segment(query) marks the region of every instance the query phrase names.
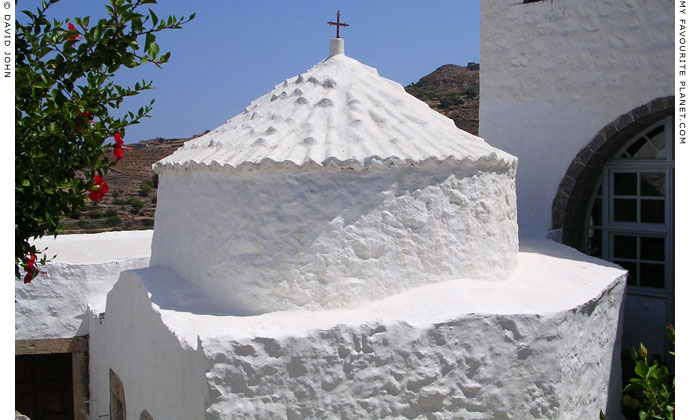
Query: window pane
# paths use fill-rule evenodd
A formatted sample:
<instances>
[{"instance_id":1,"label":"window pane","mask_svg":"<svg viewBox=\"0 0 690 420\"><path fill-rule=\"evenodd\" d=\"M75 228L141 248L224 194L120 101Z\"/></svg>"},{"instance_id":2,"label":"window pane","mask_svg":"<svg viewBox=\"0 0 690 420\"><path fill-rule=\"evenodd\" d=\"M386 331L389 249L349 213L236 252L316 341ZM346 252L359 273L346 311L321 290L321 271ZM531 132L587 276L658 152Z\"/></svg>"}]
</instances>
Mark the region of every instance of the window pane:
<instances>
[{"instance_id":1,"label":"window pane","mask_svg":"<svg viewBox=\"0 0 690 420\"><path fill-rule=\"evenodd\" d=\"M595 198L592 205L590 221L590 226L601 226L602 222L602 202L601 198Z\"/></svg>"},{"instance_id":2,"label":"window pane","mask_svg":"<svg viewBox=\"0 0 690 420\"><path fill-rule=\"evenodd\" d=\"M613 262L619 265L624 269L628 271L627 285L637 286L637 264L634 262L618 261L614 260Z\"/></svg>"},{"instance_id":3,"label":"window pane","mask_svg":"<svg viewBox=\"0 0 690 420\"><path fill-rule=\"evenodd\" d=\"M601 248L602 240L602 233L601 229L589 229L588 246L588 254L593 256L602 257L602 246Z\"/></svg>"},{"instance_id":4,"label":"window pane","mask_svg":"<svg viewBox=\"0 0 690 420\"><path fill-rule=\"evenodd\" d=\"M664 127L663 125L651 131L646 135L649 139L659 151L658 150L656 158L666 158L665 143Z\"/></svg>"},{"instance_id":5,"label":"window pane","mask_svg":"<svg viewBox=\"0 0 690 420\"><path fill-rule=\"evenodd\" d=\"M637 173L614 173L614 195L637 195Z\"/></svg>"},{"instance_id":6,"label":"window pane","mask_svg":"<svg viewBox=\"0 0 690 420\"><path fill-rule=\"evenodd\" d=\"M637 259L637 237L635 236L614 235L613 238L614 245L613 246L614 250L613 254L614 258L624 258Z\"/></svg>"},{"instance_id":7,"label":"window pane","mask_svg":"<svg viewBox=\"0 0 690 420\"><path fill-rule=\"evenodd\" d=\"M658 155L657 149L652 146L649 142L645 142L639 149L632 157L638 159L653 159L657 158L657 153Z\"/></svg>"},{"instance_id":8,"label":"window pane","mask_svg":"<svg viewBox=\"0 0 690 420\"><path fill-rule=\"evenodd\" d=\"M663 224L665 221L665 216L664 212L665 208L665 202L662 200L658 200L643 199L641 202L641 223L656 223Z\"/></svg>"},{"instance_id":9,"label":"window pane","mask_svg":"<svg viewBox=\"0 0 690 420\"><path fill-rule=\"evenodd\" d=\"M665 252L665 238L661 237L640 237L640 259L645 260L660 261L662 262L666 259L664 258Z\"/></svg>"},{"instance_id":10,"label":"window pane","mask_svg":"<svg viewBox=\"0 0 690 420\"><path fill-rule=\"evenodd\" d=\"M637 222L637 201L634 199L614 199L614 217L613 215L614 221L621 222Z\"/></svg>"},{"instance_id":11,"label":"window pane","mask_svg":"<svg viewBox=\"0 0 690 420\"><path fill-rule=\"evenodd\" d=\"M644 172L640 173L641 191L641 195L646 196L656 196L663 197L665 194L665 173L654 173Z\"/></svg>"},{"instance_id":12,"label":"window pane","mask_svg":"<svg viewBox=\"0 0 690 420\"><path fill-rule=\"evenodd\" d=\"M639 158L641 156L636 156L643 147L647 144L647 140L643 137L634 142L631 146L630 145L626 151L631 157L635 158ZM649 147L651 146L646 146Z\"/></svg>"},{"instance_id":13,"label":"window pane","mask_svg":"<svg viewBox=\"0 0 690 420\"><path fill-rule=\"evenodd\" d=\"M640 263L640 285L642 286L658 288L664 289L664 265L662 264Z\"/></svg>"}]
</instances>

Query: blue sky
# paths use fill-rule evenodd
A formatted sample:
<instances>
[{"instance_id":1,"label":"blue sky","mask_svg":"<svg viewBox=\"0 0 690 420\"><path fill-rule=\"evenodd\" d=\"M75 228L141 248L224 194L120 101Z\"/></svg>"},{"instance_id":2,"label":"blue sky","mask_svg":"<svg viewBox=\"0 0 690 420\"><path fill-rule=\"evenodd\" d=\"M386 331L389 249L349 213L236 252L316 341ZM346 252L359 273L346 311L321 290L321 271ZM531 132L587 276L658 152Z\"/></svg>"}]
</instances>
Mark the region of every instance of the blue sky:
<instances>
[{"instance_id":1,"label":"blue sky","mask_svg":"<svg viewBox=\"0 0 690 420\"><path fill-rule=\"evenodd\" d=\"M151 6L158 16L197 14L196 18L181 30L163 32L157 39L162 50L172 52L171 61L161 70L149 65L132 70L125 69L118 76L121 83L133 83L140 79L153 80L154 89L124 103L124 109L136 109L155 97L156 101L151 117L128 129L125 138L127 143L158 137L175 138L186 137L219 127L228 119L240 113L254 99L266 93L285 79L305 71L327 56L329 40L335 36L335 29L325 23L335 19L337 10L341 11L341 20L351 25L341 30L347 55L378 69L380 75L405 85L415 81L444 64L466 65L470 61L479 61L479 0L436 0L431 2L382 0L218 1L160 0L160 4ZM92 20L104 14L106 0L64 0L50 8L50 17L62 19L72 16L92 16ZM33 0L21 0L17 6L17 18L22 10L34 10L40 2Z\"/></svg>"}]
</instances>

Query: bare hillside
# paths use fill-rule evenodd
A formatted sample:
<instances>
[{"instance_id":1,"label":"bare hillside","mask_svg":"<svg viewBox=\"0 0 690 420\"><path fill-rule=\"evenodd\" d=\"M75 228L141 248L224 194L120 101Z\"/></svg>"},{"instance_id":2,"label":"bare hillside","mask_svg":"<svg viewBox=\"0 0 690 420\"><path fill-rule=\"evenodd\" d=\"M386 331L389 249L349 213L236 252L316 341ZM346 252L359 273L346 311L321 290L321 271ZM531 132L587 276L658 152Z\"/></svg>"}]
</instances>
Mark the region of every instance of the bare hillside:
<instances>
[{"instance_id":1,"label":"bare hillside","mask_svg":"<svg viewBox=\"0 0 690 420\"><path fill-rule=\"evenodd\" d=\"M454 120L457 127L472 134L478 135L479 87L479 70L448 64L440 67L428 75L423 77L417 82L405 87L407 92L428 103L431 108Z\"/></svg>"}]
</instances>

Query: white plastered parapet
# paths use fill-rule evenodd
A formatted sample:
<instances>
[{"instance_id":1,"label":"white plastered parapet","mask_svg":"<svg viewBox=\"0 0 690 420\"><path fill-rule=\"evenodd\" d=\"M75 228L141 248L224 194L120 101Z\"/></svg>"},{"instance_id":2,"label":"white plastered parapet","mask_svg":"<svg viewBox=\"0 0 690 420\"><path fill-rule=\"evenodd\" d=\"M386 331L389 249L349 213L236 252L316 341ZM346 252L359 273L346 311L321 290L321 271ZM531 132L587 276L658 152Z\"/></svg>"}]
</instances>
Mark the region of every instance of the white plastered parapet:
<instances>
[{"instance_id":1,"label":"white plastered parapet","mask_svg":"<svg viewBox=\"0 0 690 420\"><path fill-rule=\"evenodd\" d=\"M480 282L461 279L426 285L359 307L320 311L294 310L242 317L213 314L214 308L194 307L196 288L167 269L150 268L125 272L109 296L105 320L93 319L92 347L102 351L98 371L92 370L92 395L107 401L107 365L117 372L126 388L128 416L137 416L144 408L155 418L179 419L366 418L484 418L559 419L595 418L601 408L614 416L620 384L620 323L626 273L616 266L592 258L550 241L523 242L516 267L504 282ZM154 388L144 378L156 378Z\"/></svg>"}]
</instances>

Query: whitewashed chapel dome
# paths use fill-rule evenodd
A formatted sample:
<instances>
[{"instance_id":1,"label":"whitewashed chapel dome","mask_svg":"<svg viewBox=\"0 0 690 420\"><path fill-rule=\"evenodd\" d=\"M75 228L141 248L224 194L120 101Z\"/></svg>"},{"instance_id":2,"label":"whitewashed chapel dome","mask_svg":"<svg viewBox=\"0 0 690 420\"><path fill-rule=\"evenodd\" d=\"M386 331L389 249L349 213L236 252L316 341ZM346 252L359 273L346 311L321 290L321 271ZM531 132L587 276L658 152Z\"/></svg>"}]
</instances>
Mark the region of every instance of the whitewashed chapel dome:
<instances>
[{"instance_id":1,"label":"whitewashed chapel dome","mask_svg":"<svg viewBox=\"0 0 690 420\"><path fill-rule=\"evenodd\" d=\"M189 281L198 285L214 305L235 314L253 314L293 308L333 308L381 298L422 284L461 278L498 281L515 265L518 247L515 187L516 158L455 127L452 121L405 92L401 85L379 76L376 70L342 54L342 39L331 40L331 56L304 73L286 80L248 106L244 112L203 136L185 143L183 147L153 166L160 176L151 264L170 267Z\"/></svg>"}]
</instances>

